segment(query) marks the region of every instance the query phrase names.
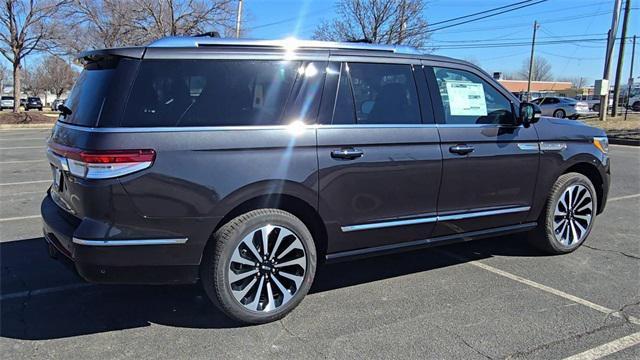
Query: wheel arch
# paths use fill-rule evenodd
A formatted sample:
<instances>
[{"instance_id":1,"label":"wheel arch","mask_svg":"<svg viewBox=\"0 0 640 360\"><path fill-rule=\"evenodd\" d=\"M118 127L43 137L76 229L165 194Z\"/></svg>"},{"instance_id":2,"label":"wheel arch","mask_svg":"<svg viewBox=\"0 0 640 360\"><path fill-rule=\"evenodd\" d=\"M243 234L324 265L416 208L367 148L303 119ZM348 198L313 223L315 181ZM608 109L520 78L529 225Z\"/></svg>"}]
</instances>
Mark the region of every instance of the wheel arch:
<instances>
[{"instance_id":1,"label":"wheel arch","mask_svg":"<svg viewBox=\"0 0 640 360\"><path fill-rule=\"evenodd\" d=\"M237 191L228 197L226 202L230 206L222 206L223 210L219 220L213 229L212 234L225 224L234 218L244 213L254 210L266 208L274 208L289 212L300 219L307 227L312 234L319 260L323 259L327 249L327 233L325 225L317 209L317 195L311 190L298 183L291 183L287 181L257 183Z\"/></svg>"},{"instance_id":2,"label":"wheel arch","mask_svg":"<svg viewBox=\"0 0 640 360\"><path fill-rule=\"evenodd\" d=\"M572 172L579 173L585 176L590 180L594 187L596 191L596 195L598 203L597 214L601 213L604 207L604 180L596 166L589 162L581 161L571 165L562 172L559 176L568 173Z\"/></svg>"}]
</instances>

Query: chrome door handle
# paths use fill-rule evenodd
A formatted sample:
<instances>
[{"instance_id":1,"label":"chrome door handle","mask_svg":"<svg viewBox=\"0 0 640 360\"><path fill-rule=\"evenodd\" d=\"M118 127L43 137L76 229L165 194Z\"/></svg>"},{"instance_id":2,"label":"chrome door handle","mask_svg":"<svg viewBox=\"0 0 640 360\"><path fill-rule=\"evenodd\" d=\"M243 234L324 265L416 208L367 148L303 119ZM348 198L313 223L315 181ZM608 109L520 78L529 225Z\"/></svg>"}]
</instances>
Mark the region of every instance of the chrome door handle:
<instances>
[{"instance_id":1,"label":"chrome door handle","mask_svg":"<svg viewBox=\"0 0 640 360\"><path fill-rule=\"evenodd\" d=\"M461 155L465 155L470 153L474 151L475 147L468 145L454 145L456 146L452 146L449 148L449 152Z\"/></svg>"},{"instance_id":2,"label":"chrome door handle","mask_svg":"<svg viewBox=\"0 0 640 360\"><path fill-rule=\"evenodd\" d=\"M348 160L352 160L363 156L364 152L361 150L353 148L344 148L339 150L335 150L331 152L331 157L337 159Z\"/></svg>"}]
</instances>

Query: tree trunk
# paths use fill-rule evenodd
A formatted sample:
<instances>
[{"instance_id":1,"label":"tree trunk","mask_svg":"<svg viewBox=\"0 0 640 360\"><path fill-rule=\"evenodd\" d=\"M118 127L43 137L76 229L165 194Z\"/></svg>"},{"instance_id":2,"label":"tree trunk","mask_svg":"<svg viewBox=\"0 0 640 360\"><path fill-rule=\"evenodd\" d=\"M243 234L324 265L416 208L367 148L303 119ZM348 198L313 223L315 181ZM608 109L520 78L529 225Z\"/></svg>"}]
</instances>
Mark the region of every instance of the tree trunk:
<instances>
[{"instance_id":1,"label":"tree trunk","mask_svg":"<svg viewBox=\"0 0 640 360\"><path fill-rule=\"evenodd\" d=\"M20 103L20 63L18 62L14 62L13 65L13 93L14 101L13 112L16 113L19 111Z\"/></svg>"}]
</instances>

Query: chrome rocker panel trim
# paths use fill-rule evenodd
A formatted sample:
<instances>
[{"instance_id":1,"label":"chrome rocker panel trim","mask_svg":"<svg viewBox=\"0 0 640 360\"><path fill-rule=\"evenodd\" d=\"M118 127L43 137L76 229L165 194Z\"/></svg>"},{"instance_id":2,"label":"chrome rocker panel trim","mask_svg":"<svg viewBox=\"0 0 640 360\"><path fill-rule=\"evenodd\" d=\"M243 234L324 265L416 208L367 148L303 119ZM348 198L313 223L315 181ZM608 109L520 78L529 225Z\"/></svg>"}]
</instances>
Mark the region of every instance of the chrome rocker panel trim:
<instances>
[{"instance_id":1,"label":"chrome rocker panel trim","mask_svg":"<svg viewBox=\"0 0 640 360\"><path fill-rule=\"evenodd\" d=\"M146 239L124 240L91 240L81 239L74 237L72 240L74 244L89 246L133 246L156 245L165 245L184 244L187 242L188 238L179 238L157 239Z\"/></svg>"}]
</instances>

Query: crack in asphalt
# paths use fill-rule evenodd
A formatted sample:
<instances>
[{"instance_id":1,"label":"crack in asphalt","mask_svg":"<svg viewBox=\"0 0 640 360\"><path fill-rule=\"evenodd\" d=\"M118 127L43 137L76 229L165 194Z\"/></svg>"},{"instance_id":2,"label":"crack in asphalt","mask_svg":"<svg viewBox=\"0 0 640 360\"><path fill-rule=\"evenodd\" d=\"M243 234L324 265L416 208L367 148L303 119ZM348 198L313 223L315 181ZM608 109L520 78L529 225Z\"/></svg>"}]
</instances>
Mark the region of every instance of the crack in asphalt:
<instances>
[{"instance_id":1,"label":"crack in asphalt","mask_svg":"<svg viewBox=\"0 0 640 360\"><path fill-rule=\"evenodd\" d=\"M631 317L624 312L627 308L634 306L640 306L640 301L636 301L636 302L625 304L618 309L611 312L607 314L602 323L606 323L608 319L617 314L627 323L633 324L634 325L638 325L637 321L632 321Z\"/></svg>"},{"instance_id":2,"label":"crack in asphalt","mask_svg":"<svg viewBox=\"0 0 640 360\"><path fill-rule=\"evenodd\" d=\"M7 267L3 267L4 272L18 280L20 284L24 287L27 292L26 296L23 299L21 303L21 308L20 312L19 321L22 325L23 337L27 338L26 337L28 333L28 327L26 319L26 310L29 302L30 302L32 295L32 289L30 289L27 283L22 278L12 271L11 267L5 266Z\"/></svg>"},{"instance_id":3,"label":"crack in asphalt","mask_svg":"<svg viewBox=\"0 0 640 360\"><path fill-rule=\"evenodd\" d=\"M635 255L629 254L622 251L607 249L598 248L596 247L585 244L582 245L582 246L592 250L599 251L616 253L633 259L640 260L640 257Z\"/></svg>"},{"instance_id":4,"label":"crack in asphalt","mask_svg":"<svg viewBox=\"0 0 640 360\"><path fill-rule=\"evenodd\" d=\"M473 346L468 342L459 334L442 327L436 325L436 327L440 328L441 329L447 333L454 336L459 340L466 346L478 354L482 356L487 359L493 360L494 358L486 354Z\"/></svg>"},{"instance_id":5,"label":"crack in asphalt","mask_svg":"<svg viewBox=\"0 0 640 360\"><path fill-rule=\"evenodd\" d=\"M307 340L300 336L296 334L295 334L285 326L284 322L282 319L278 321L285 333L297 340L305 344L307 343ZM316 349L312 345L311 350L313 351L317 354L321 356L322 358L326 359L329 357Z\"/></svg>"},{"instance_id":6,"label":"crack in asphalt","mask_svg":"<svg viewBox=\"0 0 640 360\"><path fill-rule=\"evenodd\" d=\"M606 324L596 328L561 339L548 342L523 351L519 351L511 354L505 357L505 359L509 359L522 358L532 354L539 351L548 349L554 346L558 345L574 340L578 340L586 336L592 335L601 331L621 327L627 324L627 322L617 322L619 323Z\"/></svg>"}]
</instances>

